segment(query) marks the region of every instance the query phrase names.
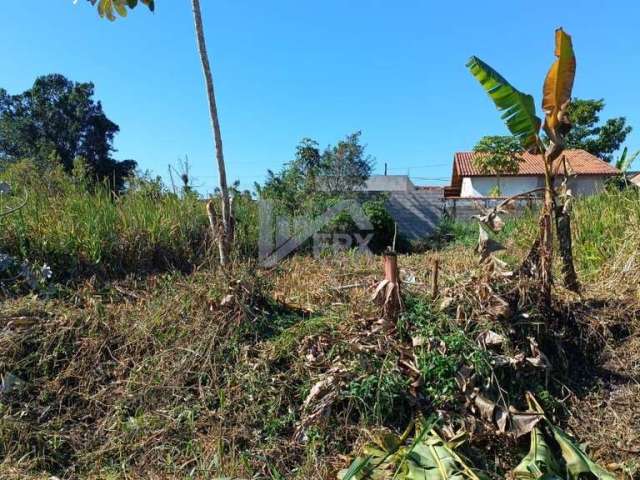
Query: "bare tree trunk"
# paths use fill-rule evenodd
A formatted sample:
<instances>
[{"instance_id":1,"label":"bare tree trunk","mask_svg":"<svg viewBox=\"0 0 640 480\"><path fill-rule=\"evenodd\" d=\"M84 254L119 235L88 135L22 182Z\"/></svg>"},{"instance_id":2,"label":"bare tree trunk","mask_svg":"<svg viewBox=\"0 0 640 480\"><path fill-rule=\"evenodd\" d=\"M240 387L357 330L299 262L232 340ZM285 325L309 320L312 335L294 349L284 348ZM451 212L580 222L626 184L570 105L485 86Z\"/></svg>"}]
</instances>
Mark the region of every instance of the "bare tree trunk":
<instances>
[{"instance_id":1,"label":"bare tree trunk","mask_svg":"<svg viewBox=\"0 0 640 480\"><path fill-rule=\"evenodd\" d=\"M222 204L221 213L221 221L222 223L218 240L221 265L227 265L233 236L233 228L231 222L231 212L228 187L227 183L222 141L214 89L213 79L206 47L199 0L192 0L193 11L197 43L205 81L215 145Z\"/></svg>"}]
</instances>

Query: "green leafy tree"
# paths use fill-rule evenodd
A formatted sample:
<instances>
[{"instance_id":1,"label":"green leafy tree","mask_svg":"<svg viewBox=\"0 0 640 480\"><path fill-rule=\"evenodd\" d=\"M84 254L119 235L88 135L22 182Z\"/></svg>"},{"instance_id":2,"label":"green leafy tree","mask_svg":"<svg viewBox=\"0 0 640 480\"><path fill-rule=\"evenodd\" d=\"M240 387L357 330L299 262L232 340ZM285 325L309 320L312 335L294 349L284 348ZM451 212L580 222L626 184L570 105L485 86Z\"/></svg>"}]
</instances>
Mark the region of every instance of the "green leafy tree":
<instances>
[{"instance_id":1,"label":"green leafy tree","mask_svg":"<svg viewBox=\"0 0 640 480\"><path fill-rule=\"evenodd\" d=\"M608 119L601 124L600 119L600 113L605 107L605 99L581 99L573 98L567 109L567 113L572 126L571 130L566 137L565 142L566 148L583 149L608 162L612 162L614 152L619 149L632 129L626 122L625 117L620 117Z\"/></svg>"},{"instance_id":2,"label":"green leafy tree","mask_svg":"<svg viewBox=\"0 0 640 480\"><path fill-rule=\"evenodd\" d=\"M0 162L14 162L28 157L41 166L46 165L52 157L58 158L67 173L72 171L75 159L81 157L87 165L87 171L92 178L112 180L116 189L122 189L125 179L137 167L134 160L117 161L112 158L114 137L120 128L105 115L101 103L93 99L94 84L74 82L57 73L37 78L32 87L21 94L11 96L5 89L0 89Z\"/></svg>"},{"instance_id":3,"label":"green leafy tree","mask_svg":"<svg viewBox=\"0 0 640 480\"><path fill-rule=\"evenodd\" d=\"M474 166L480 170L484 175L496 175L497 196L501 195L500 179L501 175L517 173L522 159L520 155L523 151L520 142L514 136L483 136L474 147L474 151L482 155L475 155L473 160Z\"/></svg>"},{"instance_id":4,"label":"green leafy tree","mask_svg":"<svg viewBox=\"0 0 640 480\"><path fill-rule=\"evenodd\" d=\"M297 145L295 157L291 162L287 163L279 173L267 170L267 179L263 185L255 184L256 191L261 198L272 200L280 212L292 215L306 210L309 202L317 202L320 191L318 187L318 176L320 176L322 156L317 142L309 138L305 138Z\"/></svg>"},{"instance_id":5,"label":"green leafy tree","mask_svg":"<svg viewBox=\"0 0 640 480\"><path fill-rule=\"evenodd\" d=\"M374 164L374 158L365 154L365 146L360 143L361 132L355 132L333 146L328 147L322 155L320 165L320 174L323 178L322 184L324 188L333 194L338 194L351 192L363 186L370 175Z\"/></svg>"},{"instance_id":6,"label":"green leafy tree","mask_svg":"<svg viewBox=\"0 0 640 480\"><path fill-rule=\"evenodd\" d=\"M345 197L364 185L370 175L373 167L373 158L366 154L366 146L360 143L361 132L356 132L321 152L316 141L306 138L298 144L294 160L286 164L280 173L276 174L268 170L268 178L263 186L256 184L256 190L261 197L274 200L281 210L291 214L308 210L310 203L321 209L324 204L321 200L331 197Z\"/></svg>"}]
</instances>

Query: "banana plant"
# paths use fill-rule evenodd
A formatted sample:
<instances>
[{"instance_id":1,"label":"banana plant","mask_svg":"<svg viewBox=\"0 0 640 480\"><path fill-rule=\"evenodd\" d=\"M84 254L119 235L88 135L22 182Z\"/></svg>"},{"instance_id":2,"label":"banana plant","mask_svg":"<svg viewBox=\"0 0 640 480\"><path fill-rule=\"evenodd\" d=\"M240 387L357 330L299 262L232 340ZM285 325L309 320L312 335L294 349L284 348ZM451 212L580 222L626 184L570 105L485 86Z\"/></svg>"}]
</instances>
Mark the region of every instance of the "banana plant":
<instances>
[{"instance_id":1,"label":"banana plant","mask_svg":"<svg viewBox=\"0 0 640 480\"><path fill-rule=\"evenodd\" d=\"M627 172L633 163L638 157L640 154L640 150L637 151L631 154L628 153L628 147L624 147L621 157L616 161L616 168L622 172L623 174Z\"/></svg>"},{"instance_id":2,"label":"banana plant","mask_svg":"<svg viewBox=\"0 0 640 480\"><path fill-rule=\"evenodd\" d=\"M579 480L587 478L595 480L616 480L615 476L591 460L582 448L575 443L565 432L553 424L544 414L543 409L531 393L526 393L530 411L542 415L543 424L539 424L531 433L530 442L530 450L528 454L512 472L514 480ZM554 452L559 447L561 459L557 458ZM549 442L554 442L554 449Z\"/></svg>"},{"instance_id":3,"label":"banana plant","mask_svg":"<svg viewBox=\"0 0 640 480\"><path fill-rule=\"evenodd\" d=\"M544 122L537 116L533 97L518 90L494 69L477 57L471 57L467 65L472 75L476 78L500 111L508 129L520 142L523 149L543 155L545 171L545 187L544 202L540 220L540 237L536 244L539 249L539 266L538 273L546 305L550 305L551 297L553 241L552 230L552 218L555 214L565 281L568 288L578 290L579 286L573 265L570 224L568 214L568 208L556 202L553 162L560 157L564 148L564 138L571 128L567 115L567 108L570 102L576 68L576 62L571 37L560 28L555 31L555 60L547 74L543 87L542 109L545 115ZM542 129L546 135L546 140L541 135Z\"/></svg>"},{"instance_id":4,"label":"banana plant","mask_svg":"<svg viewBox=\"0 0 640 480\"><path fill-rule=\"evenodd\" d=\"M616 167L621 173L618 179L619 185L621 187L625 187L629 185L628 172L631 166L640 154L640 150L630 154L627 147L625 147L620 157L616 161Z\"/></svg>"}]
</instances>

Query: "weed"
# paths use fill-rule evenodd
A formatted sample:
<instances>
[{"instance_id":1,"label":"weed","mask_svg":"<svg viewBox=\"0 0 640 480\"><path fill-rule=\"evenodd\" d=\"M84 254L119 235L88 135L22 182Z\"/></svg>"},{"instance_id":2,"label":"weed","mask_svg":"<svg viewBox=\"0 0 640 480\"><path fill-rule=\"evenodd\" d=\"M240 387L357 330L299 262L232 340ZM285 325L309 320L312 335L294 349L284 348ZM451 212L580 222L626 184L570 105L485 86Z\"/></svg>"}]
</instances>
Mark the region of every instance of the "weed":
<instances>
[{"instance_id":1,"label":"weed","mask_svg":"<svg viewBox=\"0 0 640 480\"><path fill-rule=\"evenodd\" d=\"M404 328L406 333L419 340L421 346L416 349L417 366L421 373L423 385L422 389L436 407L441 406L448 402L453 401L459 389L455 381L456 374L463 365L470 365L481 375L487 375L489 362L486 353L475 341L476 331L466 331L444 313L435 311L432 302L419 297L407 299L407 309L403 317Z\"/></svg>"},{"instance_id":2,"label":"weed","mask_svg":"<svg viewBox=\"0 0 640 480\"><path fill-rule=\"evenodd\" d=\"M397 370L397 359L388 357L383 359L373 359L373 363L369 365L360 366L366 372L351 382L347 387L345 397L353 402L354 407L364 420L372 422L385 422L394 423L408 420L407 409L407 403L409 384L408 379Z\"/></svg>"}]
</instances>

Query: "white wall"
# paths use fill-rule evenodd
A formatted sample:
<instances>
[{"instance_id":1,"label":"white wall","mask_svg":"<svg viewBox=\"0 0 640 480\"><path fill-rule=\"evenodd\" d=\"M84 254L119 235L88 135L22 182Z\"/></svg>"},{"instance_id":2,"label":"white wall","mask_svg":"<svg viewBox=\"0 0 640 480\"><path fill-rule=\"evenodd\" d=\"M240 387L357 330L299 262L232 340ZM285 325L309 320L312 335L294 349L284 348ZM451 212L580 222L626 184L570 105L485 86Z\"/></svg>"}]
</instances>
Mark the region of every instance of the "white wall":
<instances>
[{"instance_id":1,"label":"white wall","mask_svg":"<svg viewBox=\"0 0 640 480\"><path fill-rule=\"evenodd\" d=\"M544 186L544 181L542 176L513 176L511 177L500 177L500 184L501 196L510 196L529 191ZM495 177L463 177L460 197L486 197L490 196L492 190L497 184ZM604 188L605 178L601 176L594 176L586 175L572 178L569 181L569 186L574 196L593 195Z\"/></svg>"},{"instance_id":2,"label":"white wall","mask_svg":"<svg viewBox=\"0 0 640 480\"><path fill-rule=\"evenodd\" d=\"M604 177L596 176L577 176L569 180L568 185L574 196L578 196L591 195L603 189L605 181Z\"/></svg>"},{"instance_id":3,"label":"white wall","mask_svg":"<svg viewBox=\"0 0 640 480\"><path fill-rule=\"evenodd\" d=\"M514 195L532 190L542 185L542 178L534 176L514 176L510 177L500 177L500 186L501 196L509 196ZM463 177L460 197L486 197L490 196L492 190L497 184L496 177Z\"/></svg>"}]
</instances>

